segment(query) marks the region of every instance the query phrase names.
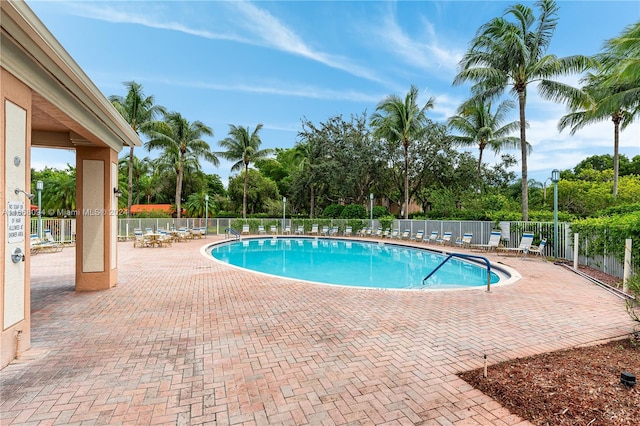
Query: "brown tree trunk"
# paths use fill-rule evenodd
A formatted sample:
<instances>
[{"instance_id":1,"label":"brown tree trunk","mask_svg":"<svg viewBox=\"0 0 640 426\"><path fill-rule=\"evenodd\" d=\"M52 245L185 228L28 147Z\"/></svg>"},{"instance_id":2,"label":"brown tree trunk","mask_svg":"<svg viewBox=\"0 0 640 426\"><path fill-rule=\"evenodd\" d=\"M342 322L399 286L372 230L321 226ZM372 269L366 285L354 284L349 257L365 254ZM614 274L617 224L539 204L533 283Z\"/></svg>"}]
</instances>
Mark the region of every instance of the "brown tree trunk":
<instances>
[{"instance_id":1,"label":"brown tree trunk","mask_svg":"<svg viewBox=\"0 0 640 426\"><path fill-rule=\"evenodd\" d=\"M244 179L243 200L243 219L246 219L247 201L247 196L248 176L248 163L245 163L245 174Z\"/></svg>"},{"instance_id":2,"label":"brown tree trunk","mask_svg":"<svg viewBox=\"0 0 640 426\"><path fill-rule=\"evenodd\" d=\"M522 181L522 221L528 221L528 183L527 152L526 129L525 111L526 97L526 87L518 90L520 124L521 157Z\"/></svg>"},{"instance_id":3,"label":"brown tree trunk","mask_svg":"<svg viewBox=\"0 0 640 426\"><path fill-rule=\"evenodd\" d=\"M181 218L181 195L183 175L183 167L181 162L178 167L177 174L176 185L175 198L176 210L177 218Z\"/></svg>"},{"instance_id":4,"label":"brown tree trunk","mask_svg":"<svg viewBox=\"0 0 640 426\"><path fill-rule=\"evenodd\" d=\"M404 158L405 162L404 167L405 176L404 189L404 200L405 205L404 210L404 219L408 219L409 199L409 168L408 145L408 141L406 141L404 145Z\"/></svg>"},{"instance_id":5,"label":"brown tree trunk","mask_svg":"<svg viewBox=\"0 0 640 426\"><path fill-rule=\"evenodd\" d=\"M619 114L615 114L612 118L614 125L614 148L613 165L614 169L613 184L613 197L616 198L618 191L619 167L619 128L621 117Z\"/></svg>"},{"instance_id":6,"label":"brown tree trunk","mask_svg":"<svg viewBox=\"0 0 640 426\"><path fill-rule=\"evenodd\" d=\"M130 218L131 212L132 201L133 183L133 168L134 150L134 146L131 146L130 149L129 161L128 178L128 193L127 214L127 218Z\"/></svg>"}]
</instances>

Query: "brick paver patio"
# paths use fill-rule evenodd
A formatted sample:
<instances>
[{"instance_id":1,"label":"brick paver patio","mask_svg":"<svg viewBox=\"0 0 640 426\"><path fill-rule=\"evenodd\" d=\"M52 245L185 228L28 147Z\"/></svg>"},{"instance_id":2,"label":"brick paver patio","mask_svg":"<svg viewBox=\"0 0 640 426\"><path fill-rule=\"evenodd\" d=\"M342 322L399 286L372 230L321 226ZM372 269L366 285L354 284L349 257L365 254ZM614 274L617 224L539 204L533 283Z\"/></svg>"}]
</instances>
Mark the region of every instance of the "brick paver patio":
<instances>
[{"instance_id":1,"label":"brick paver patio","mask_svg":"<svg viewBox=\"0 0 640 426\"><path fill-rule=\"evenodd\" d=\"M519 282L506 286L464 291L395 291L324 286L266 277L214 263L200 255L199 248L218 237L159 248L133 248L131 242L119 243L119 286L107 291L86 293L74 292L74 247L57 254L42 254L32 257L32 349L1 372L0 424L161 424L418 425L501 425L528 424L456 376L460 372L482 366L485 353L490 363L604 340L630 333L633 326L621 300L566 269L538 259L491 257L517 269L523 276Z\"/></svg>"}]
</instances>

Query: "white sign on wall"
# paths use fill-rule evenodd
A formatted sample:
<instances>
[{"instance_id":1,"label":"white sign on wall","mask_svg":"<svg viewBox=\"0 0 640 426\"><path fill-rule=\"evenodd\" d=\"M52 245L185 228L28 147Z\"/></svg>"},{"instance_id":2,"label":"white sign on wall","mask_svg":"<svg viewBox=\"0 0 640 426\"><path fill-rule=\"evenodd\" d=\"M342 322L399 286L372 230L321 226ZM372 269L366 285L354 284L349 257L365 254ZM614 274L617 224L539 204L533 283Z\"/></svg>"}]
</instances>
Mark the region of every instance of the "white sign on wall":
<instances>
[{"instance_id":1,"label":"white sign on wall","mask_svg":"<svg viewBox=\"0 0 640 426\"><path fill-rule=\"evenodd\" d=\"M8 202L7 217L7 237L8 243L17 243L25 241L25 204L22 202L11 201Z\"/></svg>"}]
</instances>

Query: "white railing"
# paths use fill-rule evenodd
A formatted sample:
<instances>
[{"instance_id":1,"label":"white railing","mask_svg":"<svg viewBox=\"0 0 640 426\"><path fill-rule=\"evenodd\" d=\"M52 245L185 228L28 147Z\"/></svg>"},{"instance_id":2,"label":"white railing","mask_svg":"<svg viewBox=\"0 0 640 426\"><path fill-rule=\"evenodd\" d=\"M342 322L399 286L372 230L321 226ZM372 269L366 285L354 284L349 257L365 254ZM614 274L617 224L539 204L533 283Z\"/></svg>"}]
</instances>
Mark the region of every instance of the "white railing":
<instances>
[{"instance_id":1,"label":"white railing","mask_svg":"<svg viewBox=\"0 0 640 426\"><path fill-rule=\"evenodd\" d=\"M276 225L280 233L283 225L290 225L292 229L300 225L310 229L312 224L317 223L321 225L338 226L342 233L348 224L359 223L362 227L371 225L369 219L356 220L336 219L286 219L283 224L283 218L246 219L230 218L190 218L120 218L118 222L118 239L123 240L133 239L134 229L144 229L151 228L155 231L162 229L197 228L206 227L208 234L224 234L226 229L234 225L241 230L240 223L249 222L256 227L261 224L268 230L270 225ZM485 244L489 238L490 232L498 227L491 221L423 220L412 220L394 219L391 229L409 230L412 236L421 229L426 237L433 231L438 231L441 236L446 231L452 232L452 241L466 233L473 233L473 242ZM533 232L537 241L545 237L547 241L544 255L553 257L554 222L500 222L500 227L503 234L503 244L510 247L517 246L524 232ZM68 244L75 244L76 226L76 218L56 219L46 219L42 218L43 230L50 230L55 240ZM622 261L606 253L595 256L579 256L579 262L619 278L623 277L624 266ZM558 259L573 260L574 253L573 240L570 223L562 222L558 224ZM38 218L31 218L31 234L38 234ZM581 237L579 245L588 244L588 240ZM374 223L374 230L380 226L380 221L376 219ZM353 232L357 232L360 228L354 227Z\"/></svg>"}]
</instances>

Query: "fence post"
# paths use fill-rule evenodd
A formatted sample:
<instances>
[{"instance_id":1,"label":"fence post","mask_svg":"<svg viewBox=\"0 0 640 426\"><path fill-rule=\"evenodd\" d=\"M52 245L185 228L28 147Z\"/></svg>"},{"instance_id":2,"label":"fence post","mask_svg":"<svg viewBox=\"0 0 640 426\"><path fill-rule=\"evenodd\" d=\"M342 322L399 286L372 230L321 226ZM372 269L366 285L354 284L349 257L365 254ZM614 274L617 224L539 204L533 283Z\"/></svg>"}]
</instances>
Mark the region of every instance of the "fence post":
<instances>
[{"instance_id":1,"label":"fence post","mask_svg":"<svg viewBox=\"0 0 640 426\"><path fill-rule=\"evenodd\" d=\"M575 233L574 236L574 251L573 267L576 271L578 269L579 255L579 233Z\"/></svg>"},{"instance_id":2,"label":"fence post","mask_svg":"<svg viewBox=\"0 0 640 426\"><path fill-rule=\"evenodd\" d=\"M631 275L631 261L632 243L632 239L626 239L625 244L624 258L623 289L624 292L627 293L629 292L629 288L628 281Z\"/></svg>"}]
</instances>

